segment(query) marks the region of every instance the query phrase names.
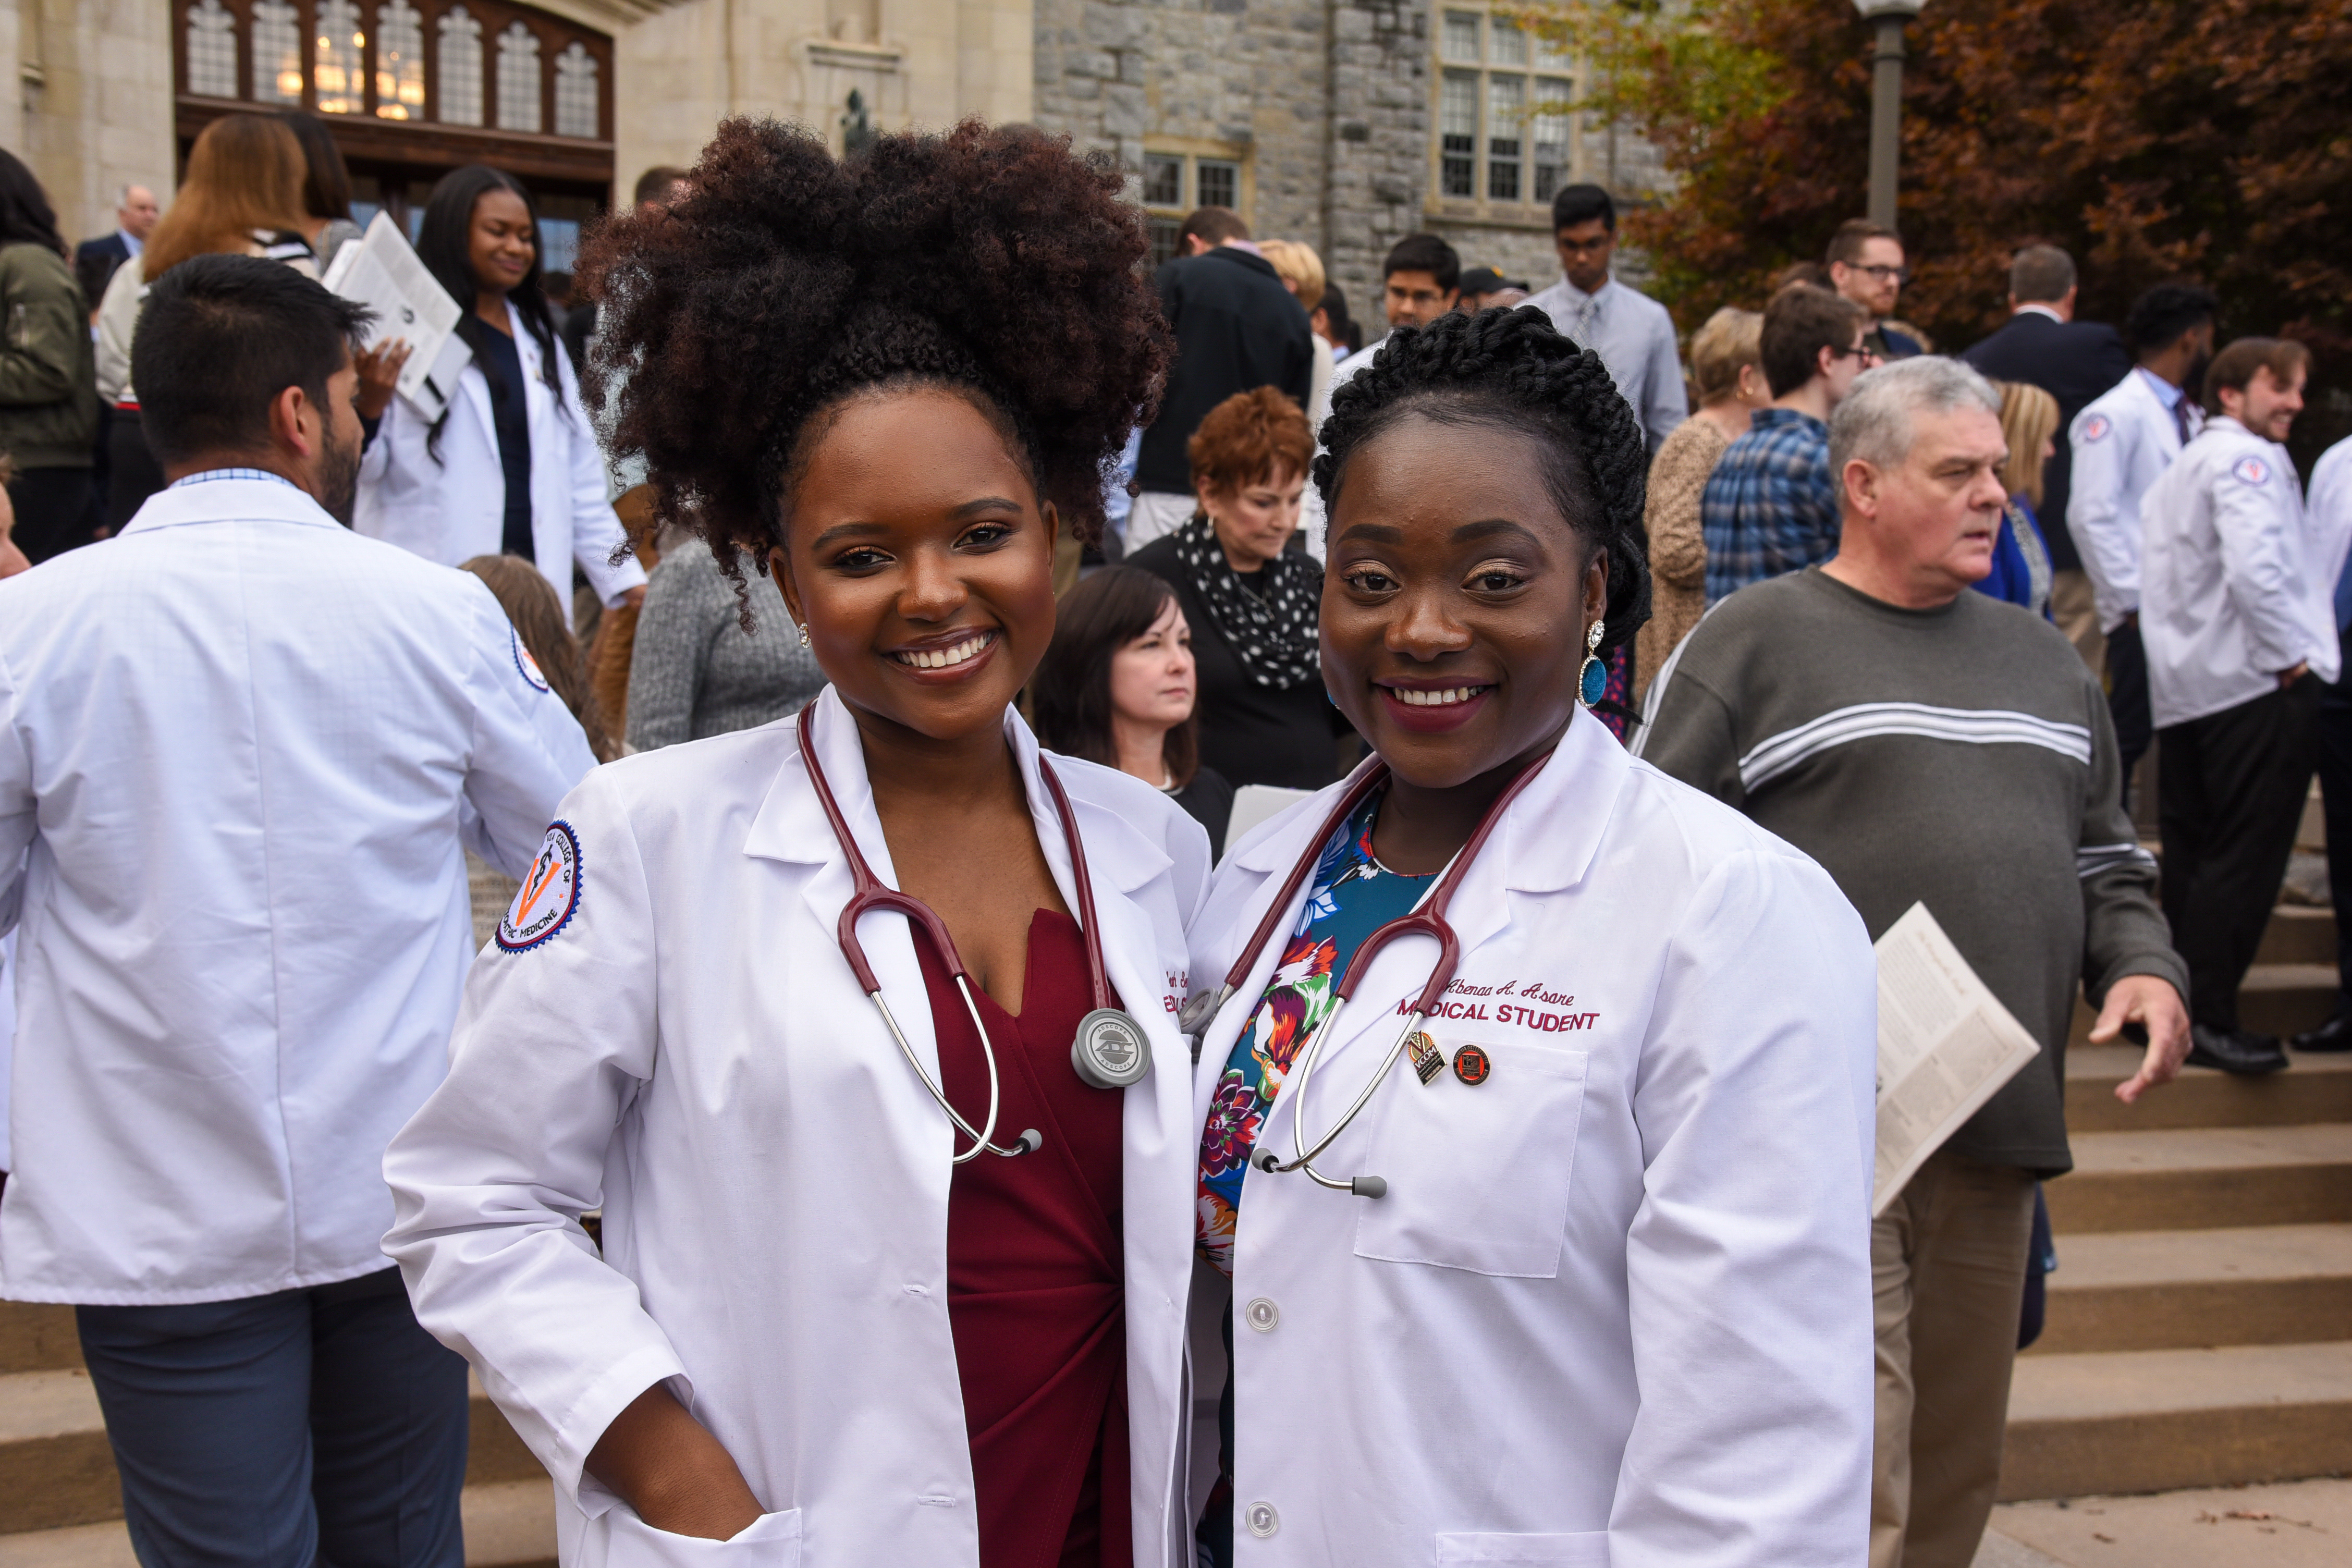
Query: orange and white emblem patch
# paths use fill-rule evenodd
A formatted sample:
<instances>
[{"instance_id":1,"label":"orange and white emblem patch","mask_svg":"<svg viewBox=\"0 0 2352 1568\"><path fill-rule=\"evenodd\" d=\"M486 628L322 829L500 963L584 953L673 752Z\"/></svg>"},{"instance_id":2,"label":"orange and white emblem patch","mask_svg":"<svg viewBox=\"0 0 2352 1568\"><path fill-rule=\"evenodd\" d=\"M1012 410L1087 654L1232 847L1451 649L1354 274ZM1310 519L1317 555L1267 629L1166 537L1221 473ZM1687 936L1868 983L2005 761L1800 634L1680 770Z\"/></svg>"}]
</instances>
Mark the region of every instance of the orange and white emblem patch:
<instances>
[{"instance_id":1,"label":"orange and white emblem patch","mask_svg":"<svg viewBox=\"0 0 2352 1568\"><path fill-rule=\"evenodd\" d=\"M520 637L519 632L509 631L514 662L519 672L529 685L542 693L550 692L551 688L540 665Z\"/></svg>"},{"instance_id":2,"label":"orange and white emblem patch","mask_svg":"<svg viewBox=\"0 0 2352 1568\"><path fill-rule=\"evenodd\" d=\"M543 944L562 930L577 909L581 889L581 858L577 837L568 823L559 820L551 825L546 837L507 912L497 928L494 940L498 948L509 952L524 952Z\"/></svg>"}]
</instances>

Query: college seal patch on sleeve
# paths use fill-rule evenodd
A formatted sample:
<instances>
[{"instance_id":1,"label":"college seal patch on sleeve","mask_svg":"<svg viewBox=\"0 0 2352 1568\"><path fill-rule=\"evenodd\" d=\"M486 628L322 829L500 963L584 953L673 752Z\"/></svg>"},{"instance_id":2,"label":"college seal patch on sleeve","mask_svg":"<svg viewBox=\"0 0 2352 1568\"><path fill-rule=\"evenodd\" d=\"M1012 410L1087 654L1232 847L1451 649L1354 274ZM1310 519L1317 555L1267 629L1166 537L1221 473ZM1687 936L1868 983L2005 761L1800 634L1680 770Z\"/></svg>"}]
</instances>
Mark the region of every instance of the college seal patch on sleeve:
<instances>
[{"instance_id":1,"label":"college seal patch on sleeve","mask_svg":"<svg viewBox=\"0 0 2352 1568\"><path fill-rule=\"evenodd\" d=\"M498 948L511 952L529 951L548 942L564 928L577 909L581 888L581 857L577 837L569 824L560 819L552 823L494 937Z\"/></svg>"},{"instance_id":2,"label":"college seal patch on sleeve","mask_svg":"<svg viewBox=\"0 0 2352 1568\"><path fill-rule=\"evenodd\" d=\"M517 632L510 629L510 639L514 663L519 672L527 683L541 693L551 692L551 686L541 668Z\"/></svg>"}]
</instances>

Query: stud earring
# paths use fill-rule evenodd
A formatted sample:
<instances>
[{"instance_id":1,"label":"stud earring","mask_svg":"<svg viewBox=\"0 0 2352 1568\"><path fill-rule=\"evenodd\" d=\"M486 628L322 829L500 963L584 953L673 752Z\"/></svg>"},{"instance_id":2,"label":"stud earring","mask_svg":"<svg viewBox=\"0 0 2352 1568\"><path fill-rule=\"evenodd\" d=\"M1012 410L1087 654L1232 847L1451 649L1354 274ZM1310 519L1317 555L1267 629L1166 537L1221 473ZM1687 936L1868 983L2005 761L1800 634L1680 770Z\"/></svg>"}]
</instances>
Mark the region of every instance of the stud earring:
<instances>
[{"instance_id":1,"label":"stud earring","mask_svg":"<svg viewBox=\"0 0 2352 1568\"><path fill-rule=\"evenodd\" d=\"M798 626L798 645L804 649L810 647L810 637L806 625L803 623Z\"/></svg>"},{"instance_id":2,"label":"stud earring","mask_svg":"<svg viewBox=\"0 0 2352 1568\"><path fill-rule=\"evenodd\" d=\"M1587 656L1580 669L1578 699L1587 709L1595 706L1606 694L1609 669L1598 657L1597 651L1603 636L1603 623L1597 619L1591 626L1586 639Z\"/></svg>"}]
</instances>

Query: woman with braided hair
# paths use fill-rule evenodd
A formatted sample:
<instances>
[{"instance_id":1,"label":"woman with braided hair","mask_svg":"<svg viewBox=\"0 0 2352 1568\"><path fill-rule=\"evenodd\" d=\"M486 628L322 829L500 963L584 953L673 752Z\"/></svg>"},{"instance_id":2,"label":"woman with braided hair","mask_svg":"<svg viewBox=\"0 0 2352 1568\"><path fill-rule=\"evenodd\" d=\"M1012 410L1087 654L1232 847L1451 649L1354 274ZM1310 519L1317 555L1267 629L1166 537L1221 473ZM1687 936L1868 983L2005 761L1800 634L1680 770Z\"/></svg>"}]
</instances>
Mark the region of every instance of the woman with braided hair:
<instances>
[{"instance_id":1,"label":"woman with braided hair","mask_svg":"<svg viewBox=\"0 0 2352 1568\"><path fill-rule=\"evenodd\" d=\"M845 163L806 132L739 120L721 126L678 203L614 220L592 239L583 270L601 300L602 412L618 454L643 457L660 520L698 533L727 574L766 573L829 685L799 717L623 759L575 790L470 981L448 1080L387 1155L399 1217L390 1238L426 1326L464 1354L556 1480L563 1560L581 1568L698 1563L1166 1568L1190 1527L1181 1473L1194 1131L1189 1057L1176 1030L1192 915L1210 872L1202 830L1158 788L1108 767L1043 753L1012 705L1052 638L1055 538L1100 527L1101 475L1155 400L1169 352L1119 172L1028 127L888 136Z\"/></svg>"},{"instance_id":2,"label":"woman with braided hair","mask_svg":"<svg viewBox=\"0 0 2352 1568\"><path fill-rule=\"evenodd\" d=\"M1713 801L1633 761L1595 718L1605 650L1631 637L1646 613L1643 436L1601 363L1525 307L1401 329L1336 396L1314 475L1331 520L1320 631L1326 684L1375 753L1356 772L1237 843L1192 928L1194 1000L1181 1021L1201 1032L1200 1240L1233 1289L1213 1302L1232 1355L1220 1444L1224 1470L1200 1531L1213 1557L1371 1568L1451 1563L1818 1565L1862 1561L1869 1496L1874 976L1860 921L1815 865Z\"/></svg>"}]
</instances>

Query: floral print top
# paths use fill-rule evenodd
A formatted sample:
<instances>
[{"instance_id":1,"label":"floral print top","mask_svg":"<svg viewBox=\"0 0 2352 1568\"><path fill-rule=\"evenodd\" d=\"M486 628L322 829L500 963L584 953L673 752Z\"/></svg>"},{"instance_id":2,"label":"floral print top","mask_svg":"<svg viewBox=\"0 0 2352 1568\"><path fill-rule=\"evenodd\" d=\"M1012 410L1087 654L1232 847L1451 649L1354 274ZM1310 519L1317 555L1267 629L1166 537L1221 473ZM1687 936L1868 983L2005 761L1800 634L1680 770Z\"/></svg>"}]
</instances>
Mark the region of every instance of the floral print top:
<instances>
[{"instance_id":1,"label":"floral print top","mask_svg":"<svg viewBox=\"0 0 2352 1568\"><path fill-rule=\"evenodd\" d=\"M1203 1256L1231 1277L1237 1210L1248 1159L1299 1048L1330 1011L1333 993L1360 942L1381 925L1411 911L1435 878L1400 875L1379 866L1370 838L1382 793L1375 792L1334 834L1319 858L1299 920L1249 1023L1237 1038L1213 1099L1202 1138L1197 1204L1197 1236Z\"/></svg>"}]
</instances>

